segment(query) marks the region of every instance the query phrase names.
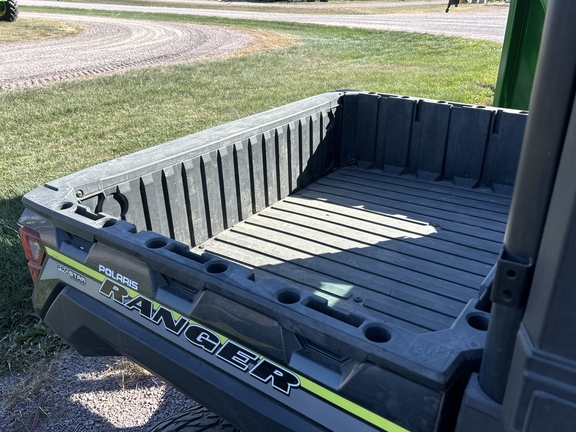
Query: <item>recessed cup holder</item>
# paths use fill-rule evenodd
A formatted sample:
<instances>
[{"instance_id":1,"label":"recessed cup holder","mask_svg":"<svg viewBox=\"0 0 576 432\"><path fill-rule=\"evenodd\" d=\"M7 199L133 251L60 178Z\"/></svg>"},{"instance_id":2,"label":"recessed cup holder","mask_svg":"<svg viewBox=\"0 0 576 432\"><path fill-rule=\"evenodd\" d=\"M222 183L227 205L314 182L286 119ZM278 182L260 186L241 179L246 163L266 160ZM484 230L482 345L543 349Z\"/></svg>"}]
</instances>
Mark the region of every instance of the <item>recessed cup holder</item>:
<instances>
[{"instance_id":1,"label":"recessed cup holder","mask_svg":"<svg viewBox=\"0 0 576 432\"><path fill-rule=\"evenodd\" d=\"M473 328L477 330L483 331L487 331L489 322L489 320L487 316L480 314L470 314L472 315L468 315L466 319L468 324L469 325Z\"/></svg>"},{"instance_id":2,"label":"recessed cup holder","mask_svg":"<svg viewBox=\"0 0 576 432\"><path fill-rule=\"evenodd\" d=\"M152 239L147 241L145 244L147 248L152 249L156 249L165 247L168 243L166 240L159 238L155 238L157 239Z\"/></svg>"},{"instance_id":3,"label":"recessed cup holder","mask_svg":"<svg viewBox=\"0 0 576 432\"><path fill-rule=\"evenodd\" d=\"M205 268L206 271L211 274L216 274L223 273L227 271L229 267L226 263L222 262L213 262L208 264Z\"/></svg>"},{"instance_id":4,"label":"recessed cup holder","mask_svg":"<svg viewBox=\"0 0 576 432\"><path fill-rule=\"evenodd\" d=\"M301 300L301 296L299 292L292 290L284 290L277 294L277 301L283 304L293 304L297 303Z\"/></svg>"},{"instance_id":5,"label":"recessed cup holder","mask_svg":"<svg viewBox=\"0 0 576 432\"><path fill-rule=\"evenodd\" d=\"M377 343L384 343L389 342L392 338L392 334L389 330L382 326L378 325L370 325L364 328L364 335L369 341Z\"/></svg>"}]
</instances>

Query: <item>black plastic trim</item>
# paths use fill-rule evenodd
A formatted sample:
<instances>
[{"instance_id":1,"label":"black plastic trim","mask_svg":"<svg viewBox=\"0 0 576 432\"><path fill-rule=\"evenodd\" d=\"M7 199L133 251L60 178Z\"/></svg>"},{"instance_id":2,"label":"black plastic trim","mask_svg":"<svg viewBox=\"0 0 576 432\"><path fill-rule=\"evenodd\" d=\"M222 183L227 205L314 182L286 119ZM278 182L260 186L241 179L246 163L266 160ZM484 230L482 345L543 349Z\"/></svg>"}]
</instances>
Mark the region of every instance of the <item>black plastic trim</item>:
<instances>
[{"instance_id":1,"label":"black plastic trim","mask_svg":"<svg viewBox=\"0 0 576 432\"><path fill-rule=\"evenodd\" d=\"M173 386L243 430L268 432L273 431L283 432L326 431L324 428L230 376L216 367L198 358L187 351L154 334L115 311L73 288L67 285L61 292L51 306L45 318L46 323L83 355L102 355L103 346L94 346L94 340L98 339L110 349L123 355L152 371ZM81 333L85 336L88 331L94 335L85 343L74 334ZM62 324L63 310L67 318L64 328ZM90 322L90 330L85 327L86 322Z\"/></svg>"}]
</instances>

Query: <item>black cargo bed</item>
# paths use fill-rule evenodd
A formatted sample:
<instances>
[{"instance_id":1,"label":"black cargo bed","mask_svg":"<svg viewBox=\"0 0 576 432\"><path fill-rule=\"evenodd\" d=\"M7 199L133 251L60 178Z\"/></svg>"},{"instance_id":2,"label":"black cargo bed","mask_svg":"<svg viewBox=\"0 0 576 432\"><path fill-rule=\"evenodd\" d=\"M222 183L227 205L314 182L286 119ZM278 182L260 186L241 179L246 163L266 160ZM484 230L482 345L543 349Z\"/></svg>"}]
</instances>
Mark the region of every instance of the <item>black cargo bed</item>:
<instances>
[{"instance_id":1,"label":"black cargo bed","mask_svg":"<svg viewBox=\"0 0 576 432\"><path fill-rule=\"evenodd\" d=\"M108 311L120 314L112 333L95 307L74 297L75 291L59 297L78 303L76 327L71 325L69 312L63 322L76 348L88 353L120 352L143 363L218 413L229 408L220 402L235 394L244 412L255 381L250 375L216 381L203 378L206 364L223 367L204 346L199 350L194 341L176 333L176 320L163 330L142 305L171 310L193 329L203 328L298 375L303 388L280 403L323 425L340 421L310 402L310 387L329 404L341 401L340 407L362 419L373 414L385 423L370 423L388 430L388 421L414 431L451 430L450 421L469 375L478 369L490 316L486 302L477 300L482 283L498 261L527 113L374 93L346 92L321 95L191 135L60 178L24 196L25 207L54 224L40 227L44 241L64 263L99 280L106 276L137 284L128 297L114 298L84 284L65 279ZM122 342L117 336L127 317L170 343L172 348L153 347L151 356L141 349L147 337L129 334ZM179 369L178 354L181 348L195 363ZM266 398L279 396L272 386L260 386ZM61 280L63 272L54 266L45 276ZM227 390L206 396L205 386ZM94 332L95 338L85 338L85 327ZM193 385L201 375L202 386ZM57 323L60 315L51 307Z\"/></svg>"},{"instance_id":2,"label":"black cargo bed","mask_svg":"<svg viewBox=\"0 0 576 432\"><path fill-rule=\"evenodd\" d=\"M452 184L427 182L408 176L391 176L378 171L347 168L337 171L225 231L196 248L197 252L206 251L251 268L258 279L269 277L278 278L326 298L330 305L361 312L416 333L421 333L449 328L470 299L477 298L480 285L496 260L503 237L510 198L487 190L457 188Z\"/></svg>"}]
</instances>

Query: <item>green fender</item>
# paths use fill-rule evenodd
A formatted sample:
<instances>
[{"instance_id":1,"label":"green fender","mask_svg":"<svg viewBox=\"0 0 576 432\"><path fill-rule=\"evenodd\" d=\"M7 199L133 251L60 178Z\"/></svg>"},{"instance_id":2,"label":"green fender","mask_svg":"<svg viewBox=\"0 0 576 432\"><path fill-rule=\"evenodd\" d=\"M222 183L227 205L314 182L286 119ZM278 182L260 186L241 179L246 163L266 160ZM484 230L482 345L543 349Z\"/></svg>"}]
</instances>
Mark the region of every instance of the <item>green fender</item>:
<instances>
[{"instance_id":1,"label":"green fender","mask_svg":"<svg viewBox=\"0 0 576 432\"><path fill-rule=\"evenodd\" d=\"M494 99L494 106L526 110L528 109L540 46L542 32L547 8L548 0L511 0L510 7Z\"/></svg>"}]
</instances>

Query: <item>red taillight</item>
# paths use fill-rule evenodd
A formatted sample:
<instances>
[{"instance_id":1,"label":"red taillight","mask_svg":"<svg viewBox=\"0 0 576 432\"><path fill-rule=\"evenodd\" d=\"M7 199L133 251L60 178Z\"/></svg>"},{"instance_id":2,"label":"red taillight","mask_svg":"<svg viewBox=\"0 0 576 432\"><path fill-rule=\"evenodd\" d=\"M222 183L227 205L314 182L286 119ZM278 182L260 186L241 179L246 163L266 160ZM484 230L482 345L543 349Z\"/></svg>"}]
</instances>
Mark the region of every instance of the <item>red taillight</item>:
<instances>
[{"instance_id":1,"label":"red taillight","mask_svg":"<svg viewBox=\"0 0 576 432\"><path fill-rule=\"evenodd\" d=\"M24 226L20 228L19 232L22 244L26 257L29 261L28 266L33 282L36 283L37 278L41 269L46 253L39 234L36 231Z\"/></svg>"},{"instance_id":2,"label":"red taillight","mask_svg":"<svg viewBox=\"0 0 576 432\"><path fill-rule=\"evenodd\" d=\"M32 280L35 285L39 274L41 270L41 266L31 261L28 262L28 266L32 279Z\"/></svg>"}]
</instances>

